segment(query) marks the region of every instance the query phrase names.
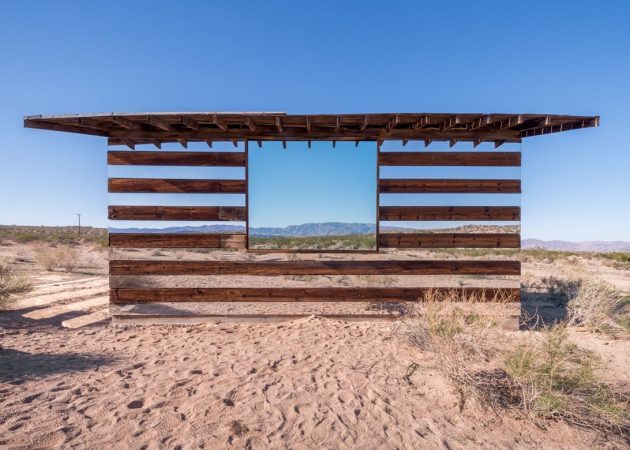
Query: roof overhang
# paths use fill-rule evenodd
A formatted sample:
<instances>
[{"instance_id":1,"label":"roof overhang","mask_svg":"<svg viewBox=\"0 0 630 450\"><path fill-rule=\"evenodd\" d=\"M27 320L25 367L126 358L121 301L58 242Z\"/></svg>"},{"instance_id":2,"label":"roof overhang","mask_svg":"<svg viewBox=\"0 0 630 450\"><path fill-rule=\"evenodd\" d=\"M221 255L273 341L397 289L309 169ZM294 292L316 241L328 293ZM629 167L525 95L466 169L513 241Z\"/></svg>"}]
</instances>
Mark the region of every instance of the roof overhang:
<instances>
[{"instance_id":1,"label":"roof overhang","mask_svg":"<svg viewBox=\"0 0 630 450\"><path fill-rule=\"evenodd\" d=\"M160 145L166 142L186 142L204 141L210 144L214 141L235 141L250 140L254 141L327 140L340 141L383 140L401 140L448 141L452 143L462 141L503 143L508 142L519 142L526 137L599 126L599 116L581 116L537 114L429 113L306 114L288 114L281 112L164 112L160 113L105 113L68 115L28 116L23 119L25 127L77 133L107 137L110 145L124 144L132 147L139 144L151 144Z\"/></svg>"}]
</instances>

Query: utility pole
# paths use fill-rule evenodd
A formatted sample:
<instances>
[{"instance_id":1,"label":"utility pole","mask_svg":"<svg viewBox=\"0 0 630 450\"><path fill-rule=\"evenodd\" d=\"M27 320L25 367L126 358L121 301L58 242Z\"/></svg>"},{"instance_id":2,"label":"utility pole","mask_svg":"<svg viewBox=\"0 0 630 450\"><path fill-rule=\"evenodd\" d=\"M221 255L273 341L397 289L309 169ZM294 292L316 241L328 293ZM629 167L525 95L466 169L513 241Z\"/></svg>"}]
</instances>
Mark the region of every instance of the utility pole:
<instances>
[{"instance_id":1,"label":"utility pole","mask_svg":"<svg viewBox=\"0 0 630 450\"><path fill-rule=\"evenodd\" d=\"M83 214L79 213L77 214L78 218L78 235L80 238L81 232L81 215Z\"/></svg>"}]
</instances>

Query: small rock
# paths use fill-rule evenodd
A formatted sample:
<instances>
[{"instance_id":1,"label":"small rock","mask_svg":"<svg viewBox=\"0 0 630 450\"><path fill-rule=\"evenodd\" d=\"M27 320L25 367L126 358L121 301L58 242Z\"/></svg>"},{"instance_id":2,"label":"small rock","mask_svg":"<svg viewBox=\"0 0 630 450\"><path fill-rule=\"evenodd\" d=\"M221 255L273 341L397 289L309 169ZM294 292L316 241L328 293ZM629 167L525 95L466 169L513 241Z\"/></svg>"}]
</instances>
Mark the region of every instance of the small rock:
<instances>
[{"instance_id":1,"label":"small rock","mask_svg":"<svg viewBox=\"0 0 630 450\"><path fill-rule=\"evenodd\" d=\"M144 401L142 400L133 400L126 406L130 409L135 409L142 408L144 404Z\"/></svg>"},{"instance_id":2,"label":"small rock","mask_svg":"<svg viewBox=\"0 0 630 450\"><path fill-rule=\"evenodd\" d=\"M234 406L234 402L230 399L225 398L224 397L223 402L226 406L230 406L230 407Z\"/></svg>"}]
</instances>

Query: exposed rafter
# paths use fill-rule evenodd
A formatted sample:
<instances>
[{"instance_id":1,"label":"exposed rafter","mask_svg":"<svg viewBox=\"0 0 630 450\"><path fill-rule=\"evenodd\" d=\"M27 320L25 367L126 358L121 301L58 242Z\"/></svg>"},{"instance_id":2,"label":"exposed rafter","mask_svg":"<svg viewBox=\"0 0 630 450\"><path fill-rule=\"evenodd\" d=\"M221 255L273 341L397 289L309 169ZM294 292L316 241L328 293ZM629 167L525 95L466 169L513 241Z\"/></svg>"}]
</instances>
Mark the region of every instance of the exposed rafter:
<instances>
[{"instance_id":1,"label":"exposed rafter","mask_svg":"<svg viewBox=\"0 0 630 450\"><path fill-rule=\"evenodd\" d=\"M212 117L212 123L222 130L222 131L226 131L228 130L228 126L227 125L223 120L219 118L217 114L214 114Z\"/></svg>"},{"instance_id":2,"label":"exposed rafter","mask_svg":"<svg viewBox=\"0 0 630 450\"><path fill-rule=\"evenodd\" d=\"M164 131L170 131L171 127L169 123L165 122L164 120L159 117L155 116L149 116L148 120L148 124L153 127Z\"/></svg>"},{"instance_id":3,"label":"exposed rafter","mask_svg":"<svg viewBox=\"0 0 630 450\"><path fill-rule=\"evenodd\" d=\"M187 149L188 147L188 141L184 139L177 139L181 146Z\"/></svg>"},{"instance_id":4,"label":"exposed rafter","mask_svg":"<svg viewBox=\"0 0 630 450\"><path fill-rule=\"evenodd\" d=\"M138 129L140 125L128 119L123 117L113 116L112 121L116 124L126 129Z\"/></svg>"},{"instance_id":5,"label":"exposed rafter","mask_svg":"<svg viewBox=\"0 0 630 450\"><path fill-rule=\"evenodd\" d=\"M112 145L124 145L122 139L135 145L171 142L176 142L181 139L191 142L246 140L290 141L294 140L357 141L409 140L486 142L519 142L525 137L597 126L600 118L593 116L575 116L542 114L412 113L311 114L289 115L279 113L149 113L127 114L122 113L57 116L31 116L24 118L26 127L102 136L106 136Z\"/></svg>"},{"instance_id":6,"label":"exposed rafter","mask_svg":"<svg viewBox=\"0 0 630 450\"><path fill-rule=\"evenodd\" d=\"M187 116L182 115L181 118L181 122L187 129L198 131L199 129L199 123L195 120Z\"/></svg>"},{"instance_id":7,"label":"exposed rafter","mask_svg":"<svg viewBox=\"0 0 630 450\"><path fill-rule=\"evenodd\" d=\"M256 131L256 127L251 117L247 117L245 121L246 124L250 131L254 132Z\"/></svg>"},{"instance_id":8,"label":"exposed rafter","mask_svg":"<svg viewBox=\"0 0 630 450\"><path fill-rule=\"evenodd\" d=\"M363 121L361 125L360 130L363 131L366 129L369 123L369 116L367 115L365 115L363 119Z\"/></svg>"},{"instance_id":9,"label":"exposed rafter","mask_svg":"<svg viewBox=\"0 0 630 450\"><path fill-rule=\"evenodd\" d=\"M135 150L135 144L133 141L125 139L121 139L122 144L126 145L128 147L133 150Z\"/></svg>"}]
</instances>

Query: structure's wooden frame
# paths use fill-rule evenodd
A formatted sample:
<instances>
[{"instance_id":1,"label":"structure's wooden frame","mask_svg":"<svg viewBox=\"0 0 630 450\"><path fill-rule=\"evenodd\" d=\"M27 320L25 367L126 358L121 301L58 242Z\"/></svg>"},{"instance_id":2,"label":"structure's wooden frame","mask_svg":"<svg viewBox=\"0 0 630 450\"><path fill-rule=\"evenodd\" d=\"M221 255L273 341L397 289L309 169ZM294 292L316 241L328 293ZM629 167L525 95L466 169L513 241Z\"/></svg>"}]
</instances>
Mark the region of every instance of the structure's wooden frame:
<instances>
[{"instance_id":1,"label":"structure's wooden frame","mask_svg":"<svg viewBox=\"0 0 630 450\"><path fill-rule=\"evenodd\" d=\"M426 147L436 140L447 141L450 148L460 141L470 141L475 149L481 142L493 142L496 148L506 142L519 142L524 137L599 125L599 117L585 117L531 114L375 114L287 115L282 113L143 113L139 114L105 114L58 116L32 116L25 118L25 126L30 127L106 136L110 145L125 145L133 150L108 151L107 162L111 165L244 167L245 177L237 180L109 178L107 191L114 193L237 193L245 195L245 206L109 206L108 215L110 220L174 220L245 221L245 234L109 234L109 245L113 248L190 248L238 249L255 252L249 245L249 172L248 155L250 142L281 141L286 149L286 142L320 140L337 141L375 141L377 149L376 176L376 253L393 248L520 248L520 235L512 233L381 233L380 221L447 221L456 220L520 221L520 206L381 206L381 193L521 193L521 180L381 179L381 166L466 166L521 167L521 152L483 151L431 151L427 152L381 151L384 140L400 140L403 147L412 139L423 141ZM110 275L243 275L252 276L321 275L520 275L520 262L513 260L435 260L287 261L176 261L115 260L110 261ZM232 288L165 288L143 289L115 288L110 291L112 304L167 302L229 302L412 301L420 299L427 288L263 288L236 287ZM159 150L164 142L177 142L186 149L189 142L202 141L212 147L214 141L227 141L237 146L239 141L244 143L243 152L193 151L133 151L138 144L154 144ZM500 298L518 302L520 289L466 288L461 295L471 294L488 301Z\"/></svg>"}]
</instances>

